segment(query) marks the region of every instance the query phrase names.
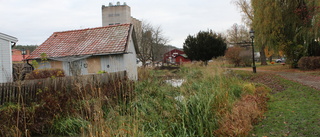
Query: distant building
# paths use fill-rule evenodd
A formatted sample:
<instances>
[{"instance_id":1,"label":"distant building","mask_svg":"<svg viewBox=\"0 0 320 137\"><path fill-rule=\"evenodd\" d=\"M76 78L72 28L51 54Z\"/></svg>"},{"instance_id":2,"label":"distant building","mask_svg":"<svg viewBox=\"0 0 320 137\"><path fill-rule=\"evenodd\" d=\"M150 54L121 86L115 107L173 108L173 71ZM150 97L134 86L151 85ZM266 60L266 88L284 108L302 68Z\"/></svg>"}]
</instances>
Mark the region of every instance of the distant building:
<instances>
[{"instance_id":1,"label":"distant building","mask_svg":"<svg viewBox=\"0 0 320 137\"><path fill-rule=\"evenodd\" d=\"M25 53L25 55L23 55L21 50L17 49L12 49L12 61L15 62L21 62L25 59L30 55L30 50L26 50Z\"/></svg>"},{"instance_id":2,"label":"distant building","mask_svg":"<svg viewBox=\"0 0 320 137\"><path fill-rule=\"evenodd\" d=\"M163 62L165 63L174 64L180 64L188 62L191 62L191 60L187 58L187 56L182 50L176 49L174 49L164 54Z\"/></svg>"},{"instance_id":3,"label":"distant building","mask_svg":"<svg viewBox=\"0 0 320 137\"><path fill-rule=\"evenodd\" d=\"M123 24L133 24L134 28L135 28L136 32L140 32L141 28L141 21L140 21L137 19L132 17L131 14L131 9L125 2L122 6L119 1L115 6L111 3L109 3L109 6L102 5L102 26L116 25Z\"/></svg>"},{"instance_id":4,"label":"distant building","mask_svg":"<svg viewBox=\"0 0 320 137\"><path fill-rule=\"evenodd\" d=\"M121 25L114 25L110 26L86 29L58 32L53 33L45 42L35 49L27 59L30 60L37 60L40 65L39 69L44 68L57 68L65 70L65 75L79 75L96 74L100 71L110 72L126 71L129 79L133 80L137 80L137 74L136 55L137 45L132 24L123 24ZM48 61L41 64L41 56L42 52L46 54Z\"/></svg>"},{"instance_id":5,"label":"distant building","mask_svg":"<svg viewBox=\"0 0 320 137\"><path fill-rule=\"evenodd\" d=\"M2 33L0 33L0 70L0 83L12 82L13 78L12 73L13 73L12 64L12 53L11 51L13 46L15 46L18 39L12 36Z\"/></svg>"}]
</instances>

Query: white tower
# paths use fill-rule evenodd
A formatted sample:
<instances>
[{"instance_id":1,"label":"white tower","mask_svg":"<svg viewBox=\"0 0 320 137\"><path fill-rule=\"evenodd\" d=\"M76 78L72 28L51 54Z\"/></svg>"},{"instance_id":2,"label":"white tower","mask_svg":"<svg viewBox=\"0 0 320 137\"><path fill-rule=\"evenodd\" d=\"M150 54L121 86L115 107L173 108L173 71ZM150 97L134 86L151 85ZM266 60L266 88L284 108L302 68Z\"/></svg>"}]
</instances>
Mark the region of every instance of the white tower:
<instances>
[{"instance_id":1,"label":"white tower","mask_svg":"<svg viewBox=\"0 0 320 137\"><path fill-rule=\"evenodd\" d=\"M111 3L109 3L109 6L102 5L102 26L115 25L119 24L123 24L132 23L131 11L130 7L126 5L126 3L125 2L122 6L119 1L115 6Z\"/></svg>"}]
</instances>

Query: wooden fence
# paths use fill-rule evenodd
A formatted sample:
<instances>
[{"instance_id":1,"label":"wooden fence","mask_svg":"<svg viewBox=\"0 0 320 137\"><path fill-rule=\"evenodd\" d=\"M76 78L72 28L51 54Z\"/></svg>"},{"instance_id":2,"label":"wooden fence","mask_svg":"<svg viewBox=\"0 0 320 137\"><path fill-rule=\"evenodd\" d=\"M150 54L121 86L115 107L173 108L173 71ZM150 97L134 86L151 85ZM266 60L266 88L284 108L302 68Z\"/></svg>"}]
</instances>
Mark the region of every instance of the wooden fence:
<instances>
[{"instance_id":1,"label":"wooden fence","mask_svg":"<svg viewBox=\"0 0 320 137\"><path fill-rule=\"evenodd\" d=\"M14 103L18 102L20 95L20 102L22 101L27 104L37 101L39 98L38 93L40 92L44 92L49 88L53 89L56 91L66 90L67 86L67 90L73 88L75 82L79 84L84 86L89 85L94 85L95 87L99 87L103 85L104 84L117 79L122 79L126 78L126 74L125 70L120 72L110 73L90 75L78 76L70 76L64 77L52 78L33 80L20 81L9 83L0 83L0 105L10 102ZM65 89L61 89L61 88L65 88Z\"/></svg>"}]
</instances>

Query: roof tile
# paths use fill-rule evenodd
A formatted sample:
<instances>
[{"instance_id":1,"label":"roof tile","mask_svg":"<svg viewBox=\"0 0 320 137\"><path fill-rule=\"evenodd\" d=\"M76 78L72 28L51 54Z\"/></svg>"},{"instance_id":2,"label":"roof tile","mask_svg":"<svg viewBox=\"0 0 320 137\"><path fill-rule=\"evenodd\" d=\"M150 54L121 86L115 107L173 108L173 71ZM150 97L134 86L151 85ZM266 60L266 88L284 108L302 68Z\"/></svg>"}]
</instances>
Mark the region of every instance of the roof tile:
<instances>
[{"instance_id":1,"label":"roof tile","mask_svg":"<svg viewBox=\"0 0 320 137\"><path fill-rule=\"evenodd\" d=\"M43 43L34 51L31 54L27 59L35 59L40 58L40 53L46 53L48 57L63 57L67 56L88 55L102 54L115 53L123 53L125 52L128 39L129 32L132 24L120 24L122 25L117 25L102 27L85 29L59 32L55 32Z\"/></svg>"}]
</instances>

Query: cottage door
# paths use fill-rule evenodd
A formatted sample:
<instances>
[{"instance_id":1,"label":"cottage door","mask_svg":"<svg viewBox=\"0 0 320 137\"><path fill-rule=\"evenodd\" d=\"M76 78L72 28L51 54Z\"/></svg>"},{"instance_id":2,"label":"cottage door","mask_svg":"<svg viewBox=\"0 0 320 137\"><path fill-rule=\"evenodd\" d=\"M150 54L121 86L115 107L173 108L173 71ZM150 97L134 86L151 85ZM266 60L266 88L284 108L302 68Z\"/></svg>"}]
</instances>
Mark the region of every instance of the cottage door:
<instances>
[{"instance_id":1,"label":"cottage door","mask_svg":"<svg viewBox=\"0 0 320 137\"><path fill-rule=\"evenodd\" d=\"M80 60L76 61L70 62L70 67L69 69L72 75L74 76L83 75L87 74L87 68L88 66L86 60Z\"/></svg>"},{"instance_id":2,"label":"cottage door","mask_svg":"<svg viewBox=\"0 0 320 137\"><path fill-rule=\"evenodd\" d=\"M72 61L74 62L70 62L70 68L69 68L72 75L72 76L76 76L81 75L81 62L79 61Z\"/></svg>"}]
</instances>

